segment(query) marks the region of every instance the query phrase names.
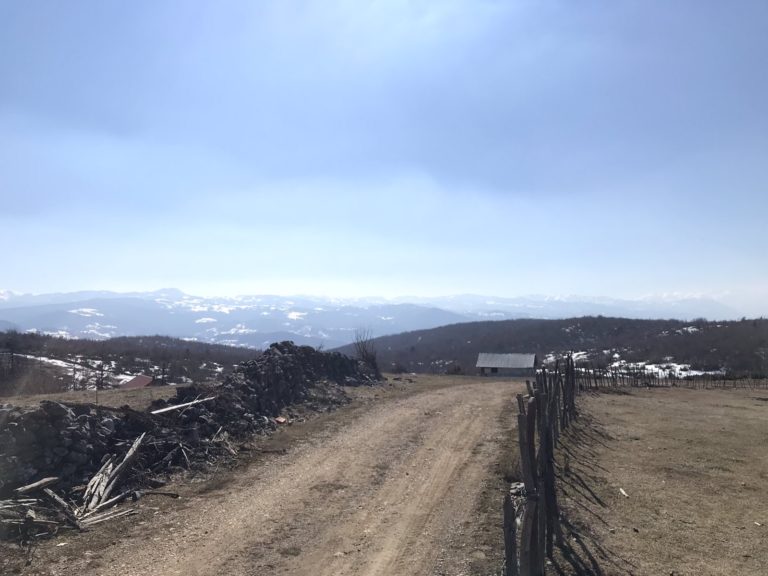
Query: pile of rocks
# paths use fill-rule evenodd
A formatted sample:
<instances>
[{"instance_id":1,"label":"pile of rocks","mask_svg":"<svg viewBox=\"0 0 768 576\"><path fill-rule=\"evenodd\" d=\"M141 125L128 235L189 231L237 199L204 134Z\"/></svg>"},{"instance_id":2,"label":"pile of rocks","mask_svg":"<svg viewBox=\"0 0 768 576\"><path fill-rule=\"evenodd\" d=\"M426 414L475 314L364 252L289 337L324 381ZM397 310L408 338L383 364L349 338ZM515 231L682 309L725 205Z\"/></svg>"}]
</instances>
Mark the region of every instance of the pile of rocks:
<instances>
[{"instance_id":1,"label":"pile of rocks","mask_svg":"<svg viewBox=\"0 0 768 576\"><path fill-rule=\"evenodd\" d=\"M221 386L215 388L192 386L179 388L174 399L154 401L151 410L158 410L168 406L189 403L197 399L215 395L215 399L187 407L179 414L167 412L157 419L164 426L172 427L180 424L184 431L184 441L194 445L203 438L212 437L222 428L231 436L242 438L250 434L268 431L275 427L275 418L288 406L302 404L319 411L347 402L347 398L340 386L370 385L376 382L376 376L360 362L337 353L320 352L309 346L297 346L291 342L280 342L272 345L256 359L240 364Z\"/></svg>"},{"instance_id":2,"label":"pile of rocks","mask_svg":"<svg viewBox=\"0 0 768 576\"><path fill-rule=\"evenodd\" d=\"M288 406L302 404L318 411L348 401L340 385L358 385L375 383L375 375L359 362L336 353L327 353L288 342L273 345L256 359L241 364L222 385L214 387L188 386L177 389L175 397L167 401L157 400L147 412L138 412L128 408L114 409L97 406L43 402L33 411L4 406L0 410L0 498L11 493L14 488L51 475L59 478L58 489L69 490L84 485L101 467L108 458L122 455L139 435L147 433L131 474L126 475L124 483L138 485L155 475L178 467L189 468L203 466L235 451L228 439L243 439L255 433L266 433L276 427L276 417ZM200 400L207 400L179 409L172 407ZM151 412L171 408L157 415Z\"/></svg>"},{"instance_id":3,"label":"pile of rocks","mask_svg":"<svg viewBox=\"0 0 768 576\"><path fill-rule=\"evenodd\" d=\"M7 406L0 409L0 495L7 494L11 489L45 476L57 475L70 484L85 483L98 468L105 454L120 452L124 445L151 426L151 419L145 415L126 408L117 410L90 405L70 405L49 401L42 401L37 409L29 411Z\"/></svg>"}]
</instances>

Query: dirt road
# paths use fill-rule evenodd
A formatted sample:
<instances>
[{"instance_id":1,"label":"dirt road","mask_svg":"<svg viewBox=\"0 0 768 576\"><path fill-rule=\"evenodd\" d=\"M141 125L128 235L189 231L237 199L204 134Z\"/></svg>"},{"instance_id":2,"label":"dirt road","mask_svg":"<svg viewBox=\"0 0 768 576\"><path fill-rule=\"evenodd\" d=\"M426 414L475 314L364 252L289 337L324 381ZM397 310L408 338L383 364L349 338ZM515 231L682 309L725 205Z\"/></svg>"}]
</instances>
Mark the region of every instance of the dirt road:
<instances>
[{"instance_id":1,"label":"dirt road","mask_svg":"<svg viewBox=\"0 0 768 576\"><path fill-rule=\"evenodd\" d=\"M44 551L33 567L37 573L85 576L99 574L144 575L262 575L266 574L386 576L432 574L468 574L471 560L493 553L477 544L478 507L483 496L498 479L498 460L503 442L509 442L511 419L505 417L519 384L483 381L388 396L350 410L346 416L334 417L301 440L291 442L288 452L242 468L222 486L194 492L180 504L168 505L146 499L141 516L119 523L120 535L97 536L73 535L62 539L68 545ZM490 499L501 500L500 494L492 494Z\"/></svg>"}]
</instances>

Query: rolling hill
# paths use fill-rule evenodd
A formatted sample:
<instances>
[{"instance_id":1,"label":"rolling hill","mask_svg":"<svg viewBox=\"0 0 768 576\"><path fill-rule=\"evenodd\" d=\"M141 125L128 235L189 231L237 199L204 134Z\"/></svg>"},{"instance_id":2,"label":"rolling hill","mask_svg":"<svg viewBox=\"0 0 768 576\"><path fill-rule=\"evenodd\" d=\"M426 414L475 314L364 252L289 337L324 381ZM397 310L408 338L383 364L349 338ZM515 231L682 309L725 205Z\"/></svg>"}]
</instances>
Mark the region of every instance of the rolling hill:
<instances>
[{"instance_id":1,"label":"rolling hill","mask_svg":"<svg viewBox=\"0 0 768 576\"><path fill-rule=\"evenodd\" d=\"M725 370L732 373L768 373L768 320L761 319L723 322L664 320L638 320L597 316L552 320L523 319L464 323L376 338L374 342L382 369L413 372L442 372L473 373L478 352L536 352L542 360L551 354L577 352L579 358L603 367L617 361L687 364L698 370ZM353 346L339 348L341 352L352 353Z\"/></svg>"}]
</instances>

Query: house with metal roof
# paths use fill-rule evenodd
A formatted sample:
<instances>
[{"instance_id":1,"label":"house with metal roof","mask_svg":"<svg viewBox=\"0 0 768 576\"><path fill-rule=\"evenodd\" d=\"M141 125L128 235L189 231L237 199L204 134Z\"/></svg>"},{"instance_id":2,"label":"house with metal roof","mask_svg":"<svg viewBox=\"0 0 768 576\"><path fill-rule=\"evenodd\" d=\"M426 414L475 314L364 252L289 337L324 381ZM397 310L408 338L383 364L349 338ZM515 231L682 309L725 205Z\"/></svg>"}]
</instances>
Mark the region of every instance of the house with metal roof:
<instances>
[{"instance_id":1,"label":"house with metal roof","mask_svg":"<svg viewBox=\"0 0 768 576\"><path fill-rule=\"evenodd\" d=\"M495 375L518 376L533 376L538 365L538 360L536 354L528 353L479 353L476 367L479 371L480 375L486 375L491 374Z\"/></svg>"}]
</instances>

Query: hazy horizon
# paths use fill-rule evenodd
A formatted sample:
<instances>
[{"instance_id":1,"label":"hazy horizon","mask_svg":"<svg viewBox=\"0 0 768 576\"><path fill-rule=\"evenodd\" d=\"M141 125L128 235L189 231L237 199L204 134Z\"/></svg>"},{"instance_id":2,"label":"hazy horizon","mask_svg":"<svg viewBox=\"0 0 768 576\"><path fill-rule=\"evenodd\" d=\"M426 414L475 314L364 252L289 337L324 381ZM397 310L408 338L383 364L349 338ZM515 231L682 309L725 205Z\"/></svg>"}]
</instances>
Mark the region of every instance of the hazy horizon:
<instances>
[{"instance_id":1,"label":"hazy horizon","mask_svg":"<svg viewBox=\"0 0 768 576\"><path fill-rule=\"evenodd\" d=\"M303 1L213 4L166 1L37 3L11 0L0 5L0 239L5 248L0 288L25 294L83 290L146 291L169 285L202 296L249 294L309 294L348 298L476 294L502 297L580 295L632 300L676 294L715 299L749 316L768 316L768 245L765 222L768 207L768 78L764 73L768 51L768 4L756 0L730 4L710 1L585 3L476 0L405 2Z\"/></svg>"},{"instance_id":2,"label":"hazy horizon","mask_svg":"<svg viewBox=\"0 0 768 576\"><path fill-rule=\"evenodd\" d=\"M492 308L496 304L500 309L516 306L559 303L565 305L583 304L613 306L621 313L622 307L639 306L633 313L626 307L627 317L641 317L636 315L645 306L647 310L674 310L675 306L684 305L680 319L703 317L710 320L725 320L743 317L764 317L762 313L751 313L731 302L724 295L686 294L679 293L647 294L632 298L619 298L607 295L551 294L533 294L503 295L466 293L411 295L399 294L386 296L381 294L359 295L350 295L299 293L235 293L231 294L209 293L197 293L175 287L166 286L149 290L129 290L89 289L59 292L21 292L0 288L0 303L14 298L56 296L98 297L102 293L118 296L135 295L141 297L152 295L171 299L178 294L183 295L183 301L193 302L199 299L209 301L233 301L257 298L272 298L289 301L293 299L345 305L414 304L455 310L482 307ZM676 316L657 315L653 318L671 318ZM550 313L541 317L552 317Z\"/></svg>"}]
</instances>

